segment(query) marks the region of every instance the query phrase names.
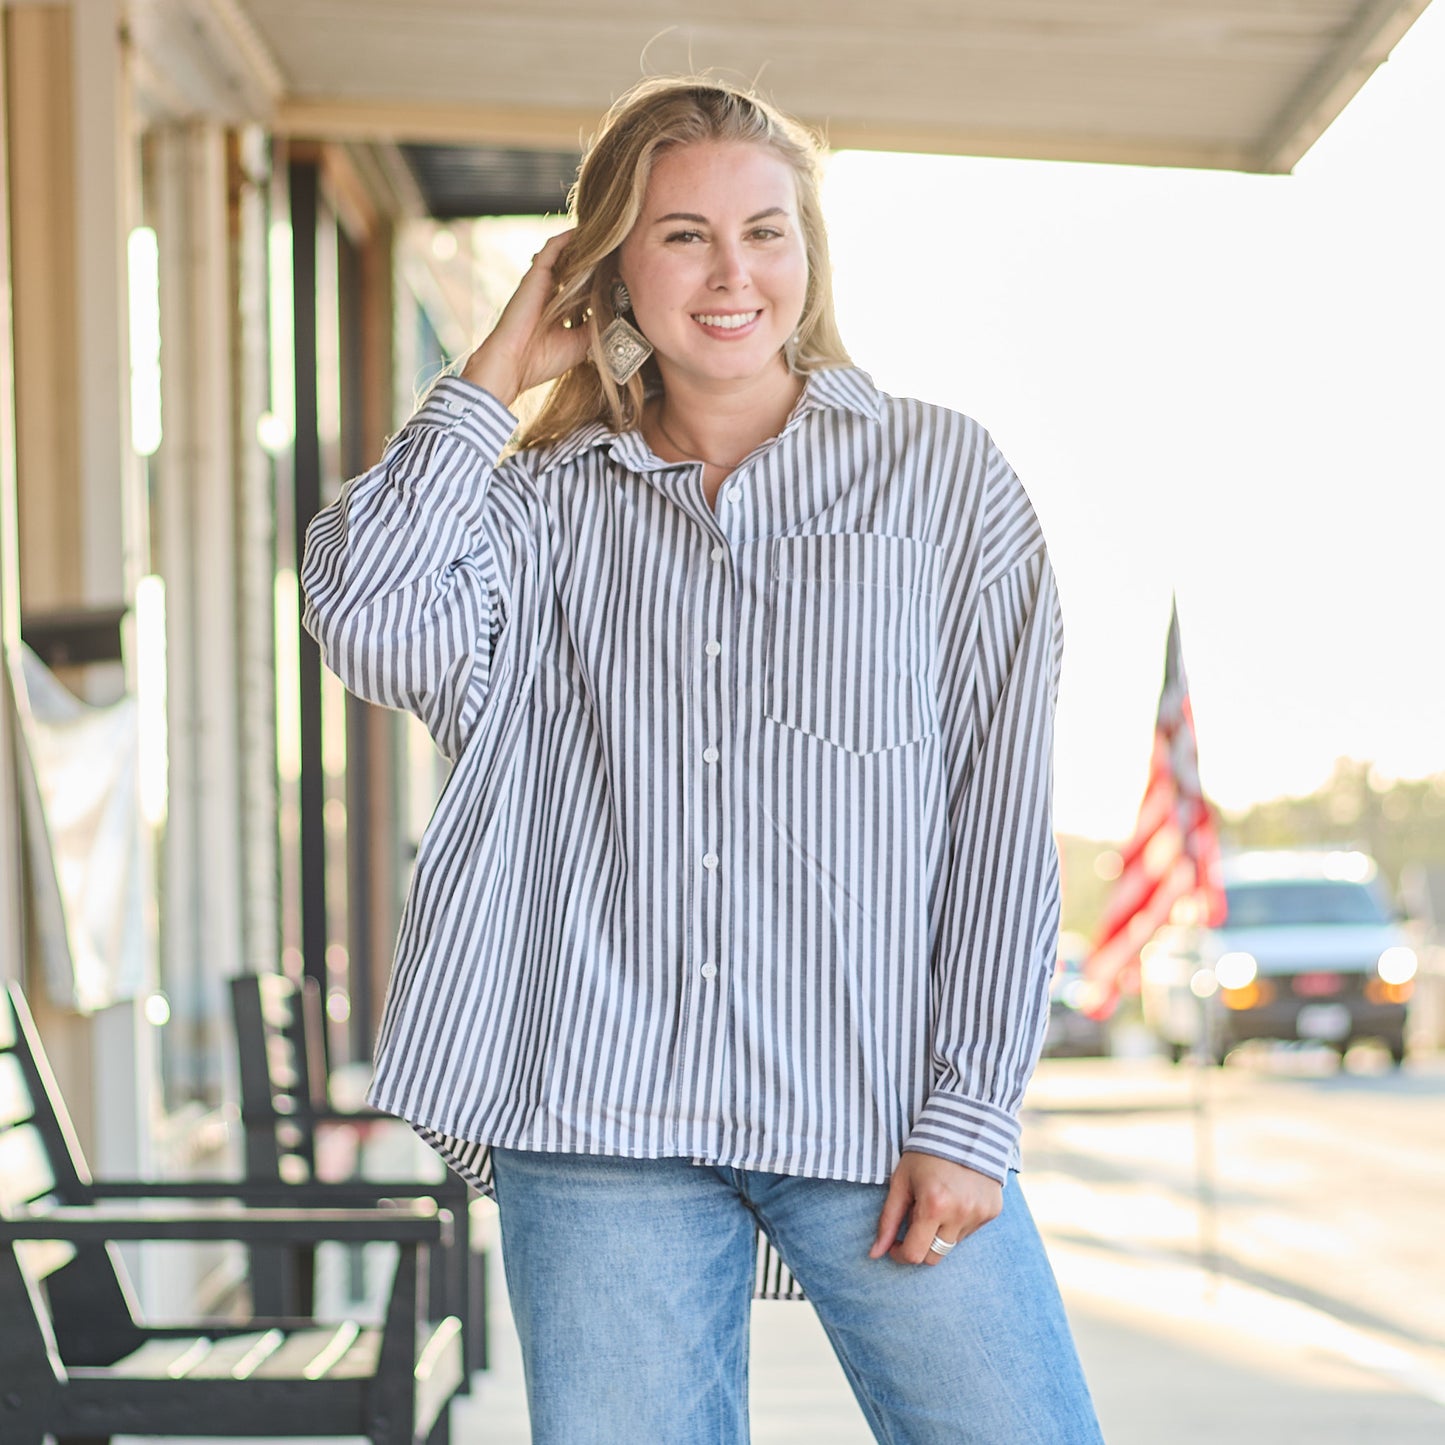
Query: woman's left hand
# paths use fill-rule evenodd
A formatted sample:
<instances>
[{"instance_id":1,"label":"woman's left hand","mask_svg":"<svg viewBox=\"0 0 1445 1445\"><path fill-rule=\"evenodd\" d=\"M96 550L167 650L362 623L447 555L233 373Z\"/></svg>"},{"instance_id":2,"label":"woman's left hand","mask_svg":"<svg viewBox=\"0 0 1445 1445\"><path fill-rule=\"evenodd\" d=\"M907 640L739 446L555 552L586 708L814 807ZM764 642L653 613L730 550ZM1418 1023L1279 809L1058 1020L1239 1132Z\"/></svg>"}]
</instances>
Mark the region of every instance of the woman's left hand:
<instances>
[{"instance_id":1,"label":"woman's left hand","mask_svg":"<svg viewBox=\"0 0 1445 1445\"><path fill-rule=\"evenodd\" d=\"M946 1256L930 1249L935 1236L953 1244L995 1218L1002 1210L1002 1187L995 1179L961 1165L927 1153L904 1152L893 1173L870 1257L876 1259L886 1254L899 1263L937 1265ZM903 1239L897 1237L906 1217L910 1223Z\"/></svg>"}]
</instances>

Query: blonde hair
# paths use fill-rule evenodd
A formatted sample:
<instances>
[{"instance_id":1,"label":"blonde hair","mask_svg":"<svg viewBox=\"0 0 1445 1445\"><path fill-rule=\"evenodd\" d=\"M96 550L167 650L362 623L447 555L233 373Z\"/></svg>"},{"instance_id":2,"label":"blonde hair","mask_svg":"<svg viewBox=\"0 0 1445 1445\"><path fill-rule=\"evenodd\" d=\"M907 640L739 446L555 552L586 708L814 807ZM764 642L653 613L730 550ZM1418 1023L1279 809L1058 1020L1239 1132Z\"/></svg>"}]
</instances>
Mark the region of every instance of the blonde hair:
<instances>
[{"instance_id":1,"label":"blonde hair","mask_svg":"<svg viewBox=\"0 0 1445 1445\"><path fill-rule=\"evenodd\" d=\"M583 159L568 201L575 231L556 268L557 292L547 309L543 322L586 326L589 343L588 359L557 378L534 420L524 427L517 444L524 449L561 439L580 426L601 420L618 433L640 424L644 395L660 381L654 360L619 388L602 361L601 335L615 316L610 292L617 275L617 252L639 218L654 161L667 148L702 142L744 142L766 146L793 168L808 269L804 307L788 362L799 373L850 363L835 321L826 233L820 198L822 144L809 130L755 95L709 76L646 79L625 93L606 114Z\"/></svg>"}]
</instances>

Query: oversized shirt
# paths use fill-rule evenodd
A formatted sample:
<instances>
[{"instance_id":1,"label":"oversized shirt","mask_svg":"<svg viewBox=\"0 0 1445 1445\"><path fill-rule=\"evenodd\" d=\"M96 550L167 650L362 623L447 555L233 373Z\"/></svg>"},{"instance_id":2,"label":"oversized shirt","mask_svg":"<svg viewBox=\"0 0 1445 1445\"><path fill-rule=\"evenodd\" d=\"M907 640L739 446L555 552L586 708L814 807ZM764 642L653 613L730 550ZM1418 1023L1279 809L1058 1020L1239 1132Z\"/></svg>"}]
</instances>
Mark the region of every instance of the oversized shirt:
<instances>
[{"instance_id":1,"label":"oversized shirt","mask_svg":"<svg viewBox=\"0 0 1445 1445\"><path fill-rule=\"evenodd\" d=\"M955 411L882 394L861 370L814 371L784 429L737 465L710 507L698 463L660 460L640 435L593 424L550 446L503 454L516 420L493 396L459 379L443 378L376 465L310 524L303 573L306 624L347 686L365 699L416 713L454 766L417 855L377 1048L371 1104L408 1120L475 1184L490 1186L489 1146L689 1160L818 1177L883 1183L905 1149L939 1155L1001 1180L1018 1161L1018 1108L1042 1042L1057 935L1059 870L1051 826L1051 746L1061 635L1054 580L1033 508L985 429Z\"/></svg>"}]
</instances>

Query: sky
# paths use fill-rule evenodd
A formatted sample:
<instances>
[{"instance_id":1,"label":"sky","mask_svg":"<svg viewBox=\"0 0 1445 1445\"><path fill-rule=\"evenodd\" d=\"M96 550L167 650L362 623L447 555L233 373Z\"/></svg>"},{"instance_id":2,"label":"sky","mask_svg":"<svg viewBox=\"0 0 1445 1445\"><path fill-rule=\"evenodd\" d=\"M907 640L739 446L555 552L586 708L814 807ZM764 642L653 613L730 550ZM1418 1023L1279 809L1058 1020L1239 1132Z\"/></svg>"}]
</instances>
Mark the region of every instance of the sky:
<instances>
[{"instance_id":1,"label":"sky","mask_svg":"<svg viewBox=\"0 0 1445 1445\"><path fill-rule=\"evenodd\" d=\"M1128 835L1145 784L1172 594L1177 596L1205 789L1226 810L1315 789L1342 755L1374 762L1383 778L1445 773L1445 438L1445 3L1434 4L1289 177L844 151L831 159L825 193L840 321L850 352L884 389L962 409L985 424L1022 478L1040 515L1059 579L1067 636L1056 754L1056 824L1061 831L1110 840Z\"/></svg>"}]
</instances>

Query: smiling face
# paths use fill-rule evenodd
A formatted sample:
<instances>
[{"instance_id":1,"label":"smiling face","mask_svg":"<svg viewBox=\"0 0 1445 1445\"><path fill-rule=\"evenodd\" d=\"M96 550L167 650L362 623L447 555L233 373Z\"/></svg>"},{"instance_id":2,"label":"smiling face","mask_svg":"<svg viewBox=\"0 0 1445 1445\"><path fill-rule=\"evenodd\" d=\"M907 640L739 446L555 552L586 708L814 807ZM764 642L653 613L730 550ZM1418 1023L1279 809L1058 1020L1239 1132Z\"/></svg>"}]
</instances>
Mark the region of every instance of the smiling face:
<instances>
[{"instance_id":1,"label":"smiling face","mask_svg":"<svg viewBox=\"0 0 1445 1445\"><path fill-rule=\"evenodd\" d=\"M765 146L734 142L701 142L665 150L653 165L641 214L619 251L619 272L631 295L635 322L652 344L665 385L682 380L704 386L763 380L775 374L780 385L790 381L782 350L796 329L804 308L808 278L805 239L798 215L796 180L790 164Z\"/></svg>"}]
</instances>

